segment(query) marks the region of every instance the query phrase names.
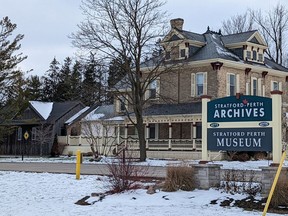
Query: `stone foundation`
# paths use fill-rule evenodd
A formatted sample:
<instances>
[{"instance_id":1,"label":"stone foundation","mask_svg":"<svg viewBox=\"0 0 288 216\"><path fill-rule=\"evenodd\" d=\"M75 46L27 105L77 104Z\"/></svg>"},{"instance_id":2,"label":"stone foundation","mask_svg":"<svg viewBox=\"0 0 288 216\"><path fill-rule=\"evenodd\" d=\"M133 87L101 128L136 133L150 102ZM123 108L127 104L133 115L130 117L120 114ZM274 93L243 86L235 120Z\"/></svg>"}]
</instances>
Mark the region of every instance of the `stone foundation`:
<instances>
[{"instance_id":1,"label":"stone foundation","mask_svg":"<svg viewBox=\"0 0 288 216\"><path fill-rule=\"evenodd\" d=\"M196 164L198 165L193 165L194 171L196 188L200 189L204 189L207 190L212 187L219 187L220 185L220 167L223 165L213 164Z\"/></svg>"}]
</instances>

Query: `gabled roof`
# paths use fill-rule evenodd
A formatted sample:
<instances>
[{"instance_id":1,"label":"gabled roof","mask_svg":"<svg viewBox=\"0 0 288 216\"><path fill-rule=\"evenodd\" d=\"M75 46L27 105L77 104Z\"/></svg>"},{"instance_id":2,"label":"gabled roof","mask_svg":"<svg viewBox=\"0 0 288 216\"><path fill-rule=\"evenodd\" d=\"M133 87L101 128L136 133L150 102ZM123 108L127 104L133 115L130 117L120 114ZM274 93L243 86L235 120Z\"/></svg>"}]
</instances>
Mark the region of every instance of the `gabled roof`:
<instances>
[{"instance_id":1,"label":"gabled roof","mask_svg":"<svg viewBox=\"0 0 288 216\"><path fill-rule=\"evenodd\" d=\"M36 110L36 112L43 120L47 120L51 113L53 106L53 102L49 102L33 101L29 101L29 103L32 109L34 109L35 112Z\"/></svg>"},{"instance_id":2,"label":"gabled roof","mask_svg":"<svg viewBox=\"0 0 288 216\"><path fill-rule=\"evenodd\" d=\"M89 111L90 107L86 106L88 107L85 107L81 110L66 121L65 124L71 125L72 124L80 118L81 118L81 116L87 112L88 109Z\"/></svg>"},{"instance_id":3,"label":"gabled roof","mask_svg":"<svg viewBox=\"0 0 288 216\"><path fill-rule=\"evenodd\" d=\"M225 35L221 37L222 40L225 45L230 44L245 42L246 42L258 31L256 30L252 30L254 31L249 31L240 33Z\"/></svg>"},{"instance_id":4,"label":"gabled roof","mask_svg":"<svg viewBox=\"0 0 288 216\"><path fill-rule=\"evenodd\" d=\"M80 104L82 104L82 106L84 106L81 102L77 101L69 101L65 102L53 102L53 107L51 112L47 120L48 123L53 122L59 119L60 118L76 106Z\"/></svg>"},{"instance_id":5,"label":"gabled roof","mask_svg":"<svg viewBox=\"0 0 288 216\"><path fill-rule=\"evenodd\" d=\"M114 105L112 104L108 105L103 105L99 106L91 111L84 117L83 117L82 121L95 121L99 120L112 121L123 121L125 117L123 116L119 116L115 113L114 109Z\"/></svg>"},{"instance_id":6,"label":"gabled roof","mask_svg":"<svg viewBox=\"0 0 288 216\"><path fill-rule=\"evenodd\" d=\"M177 30L181 33L182 33L183 36L188 39L197 41L205 43L206 41L205 42L205 37L201 34L196 33L183 30Z\"/></svg>"}]
</instances>

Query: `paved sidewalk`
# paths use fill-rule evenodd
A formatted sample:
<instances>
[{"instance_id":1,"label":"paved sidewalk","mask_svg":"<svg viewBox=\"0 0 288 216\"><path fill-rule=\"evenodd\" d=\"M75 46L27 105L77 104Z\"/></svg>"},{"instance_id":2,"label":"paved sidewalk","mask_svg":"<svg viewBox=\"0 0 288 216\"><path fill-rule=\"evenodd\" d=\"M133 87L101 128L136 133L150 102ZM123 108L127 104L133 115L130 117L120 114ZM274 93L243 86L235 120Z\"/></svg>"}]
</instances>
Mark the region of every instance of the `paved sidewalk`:
<instances>
[{"instance_id":1,"label":"paved sidewalk","mask_svg":"<svg viewBox=\"0 0 288 216\"><path fill-rule=\"evenodd\" d=\"M27 162L29 163L21 162L0 162L0 171L12 171L35 172L39 172L58 173L75 174L76 164L72 163L53 163ZM107 165L103 164L81 164L81 175L109 175L109 172L107 168ZM166 175L166 167L156 167L150 166L148 167L147 168L147 176L144 177L164 178ZM146 169L145 172L146 174Z\"/></svg>"}]
</instances>

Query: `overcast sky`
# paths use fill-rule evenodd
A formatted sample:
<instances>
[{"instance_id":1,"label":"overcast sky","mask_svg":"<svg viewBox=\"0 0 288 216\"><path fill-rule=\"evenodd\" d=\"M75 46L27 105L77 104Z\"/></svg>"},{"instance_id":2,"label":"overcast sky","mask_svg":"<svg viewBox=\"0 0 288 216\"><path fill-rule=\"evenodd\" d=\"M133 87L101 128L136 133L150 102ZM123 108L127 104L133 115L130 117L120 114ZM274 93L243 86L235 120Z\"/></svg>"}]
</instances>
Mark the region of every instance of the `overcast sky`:
<instances>
[{"instance_id":1,"label":"overcast sky","mask_svg":"<svg viewBox=\"0 0 288 216\"><path fill-rule=\"evenodd\" d=\"M81 0L0 0L0 13L1 17L8 16L12 22L17 24L17 28L16 33L25 35L21 43L22 45L21 52L29 57L20 66L24 71L33 70L30 74L37 74L41 76L49 69L49 65L54 57L62 64L65 57L73 57L77 50L71 46L71 41L68 37L71 33L77 31L77 26L83 19L80 8ZM257 9L261 9L267 11L275 6L279 2L288 8L288 0L210 0L167 0L167 4L162 9L167 11L171 18L184 18L184 29L199 33L204 33L209 25L212 30L218 31L221 26L222 21L227 19L232 16L238 14L243 14L248 8Z\"/></svg>"}]
</instances>

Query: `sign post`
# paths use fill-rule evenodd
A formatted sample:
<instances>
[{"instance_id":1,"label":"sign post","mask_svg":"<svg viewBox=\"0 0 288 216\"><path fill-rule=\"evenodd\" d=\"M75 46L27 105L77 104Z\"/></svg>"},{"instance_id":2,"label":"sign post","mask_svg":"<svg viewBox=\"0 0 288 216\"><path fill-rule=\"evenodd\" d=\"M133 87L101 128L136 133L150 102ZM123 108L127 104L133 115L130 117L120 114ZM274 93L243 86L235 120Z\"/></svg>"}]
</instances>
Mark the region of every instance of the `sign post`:
<instances>
[{"instance_id":1,"label":"sign post","mask_svg":"<svg viewBox=\"0 0 288 216\"><path fill-rule=\"evenodd\" d=\"M25 152L26 152L26 148L28 137L29 139L29 134L27 130L24 134L25 143L24 141L25 148ZM24 158L24 149L22 146L22 162Z\"/></svg>"},{"instance_id":2,"label":"sign post","mask_svg":"<svg viewBox=\"0 0 288 216\"><path fill-rule=\"evenodd\" d=\"M272 124L273 132L273 152L272 150L273 162L275 164L279 164L281 160L282 150L282 126L281 122L282 118L282 92L280 91L272 91L271 94L273 102L272 108L273 110L273 120Z\"/></svg>"},{"instance_id":3,"label":"sign post","mask_svg":"<svg viewBox=\"0 0 288 216\"><path fill-rule=\"evenodd\" d=\"M207 105L211 98L210 96L203 95L202 98L202 163L208 161L209 159L207 144L207 116L208 110Z\"/></svg>"}]
</instances>

